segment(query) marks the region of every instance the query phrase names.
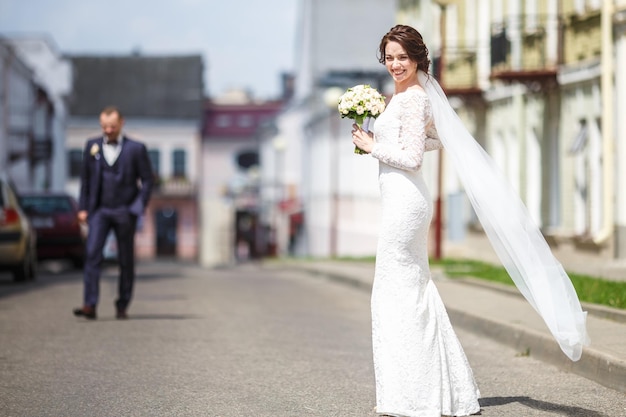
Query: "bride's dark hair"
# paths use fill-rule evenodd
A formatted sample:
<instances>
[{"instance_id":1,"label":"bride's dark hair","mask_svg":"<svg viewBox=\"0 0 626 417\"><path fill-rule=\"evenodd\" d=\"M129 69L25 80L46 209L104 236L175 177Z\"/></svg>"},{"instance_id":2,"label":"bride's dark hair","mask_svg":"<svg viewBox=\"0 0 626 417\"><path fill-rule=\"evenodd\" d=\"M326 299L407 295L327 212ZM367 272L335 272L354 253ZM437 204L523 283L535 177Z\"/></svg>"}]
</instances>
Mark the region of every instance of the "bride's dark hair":
<instances>
[{"instance_id":1,"label":"bride's dark hair","mask_svg":"<svg viewBox=\"0 0 626 417\"><path fill-rule=\"evenodd\" d=\"M421 70L428 74L430 63L428 56L428 49L425 44L422 36L417 30L410 26L404 25L395 25L388 33L383 36L379 46L379 62L385 64L385 49L388 42L396 42L403 46L407 53L411 61L416 62L418 70Z\"/></svg>"}]
</instances>

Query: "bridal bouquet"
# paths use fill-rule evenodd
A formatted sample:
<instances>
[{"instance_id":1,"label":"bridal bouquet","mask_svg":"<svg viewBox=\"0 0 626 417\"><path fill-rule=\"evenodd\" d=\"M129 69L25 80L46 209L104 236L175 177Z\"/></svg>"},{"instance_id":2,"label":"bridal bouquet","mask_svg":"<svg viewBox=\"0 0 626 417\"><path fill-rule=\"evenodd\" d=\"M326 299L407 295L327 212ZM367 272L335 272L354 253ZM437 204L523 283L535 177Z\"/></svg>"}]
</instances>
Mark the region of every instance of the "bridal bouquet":
<instances>
[{"instance_id":1,"label":"bridal bouquet","mask_svg":"<svg viewBox=\"0 0 626 417\"><path fill-rule=\"evenodd\" d=\"M339 99L338 110L342 118L354 119L356 124L367 132L370 118L376 118L382 113L385 108L385 97L380 94L377 90L368 85L357 85L347 90ZM361 154L366 153L356 146L354 153Z\"/></svg>"}]
</instances>

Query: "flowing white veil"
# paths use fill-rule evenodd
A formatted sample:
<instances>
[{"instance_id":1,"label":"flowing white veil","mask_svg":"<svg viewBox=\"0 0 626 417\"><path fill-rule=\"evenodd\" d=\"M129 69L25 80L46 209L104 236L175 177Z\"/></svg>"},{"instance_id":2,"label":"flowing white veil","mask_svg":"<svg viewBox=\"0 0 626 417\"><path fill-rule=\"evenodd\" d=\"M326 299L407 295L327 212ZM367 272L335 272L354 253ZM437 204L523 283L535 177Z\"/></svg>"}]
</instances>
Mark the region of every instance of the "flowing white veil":
<instances>
[{"instance_id":1,"label":"flowing white veil","mask_svg":"<svg viewBox=\"0 0 626 417\"><path fill-rule=\"evenodd\" d=\"M542 234L530 217L524 204L490 157L474 139L450 105L445 94L435 79L419 70L419 82L426 92L431 103L436 129L447 154L452 162L476 213L495 251L518 289L543 319L562 350L572 361L580 360L583 346L590 344L586 329L586 312L583 312L575 290L562 266L554 257Z\"/></svg>"}]
</instances>

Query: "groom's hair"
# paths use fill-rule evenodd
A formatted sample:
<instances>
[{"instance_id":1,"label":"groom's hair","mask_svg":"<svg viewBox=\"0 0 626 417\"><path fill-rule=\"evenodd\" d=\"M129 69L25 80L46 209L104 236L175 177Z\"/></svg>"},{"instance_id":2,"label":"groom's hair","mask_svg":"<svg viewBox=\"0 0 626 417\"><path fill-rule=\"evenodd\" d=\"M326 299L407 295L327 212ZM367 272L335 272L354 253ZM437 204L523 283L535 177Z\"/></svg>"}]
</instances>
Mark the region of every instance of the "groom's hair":
<instances>
[{"instance_id":1,"label":"groom's hair","mask_svg":"<svg viewBox=\"0 0 626 417\"><path fill-rule=\"evenodd\" d=\"M106 106L101 112L101 114L104 114L109 115L115 113L117 113L119 117L120 120L124 118L124 117L122 113L118 107L114 106Z\"/></svg>"}]
</instances>

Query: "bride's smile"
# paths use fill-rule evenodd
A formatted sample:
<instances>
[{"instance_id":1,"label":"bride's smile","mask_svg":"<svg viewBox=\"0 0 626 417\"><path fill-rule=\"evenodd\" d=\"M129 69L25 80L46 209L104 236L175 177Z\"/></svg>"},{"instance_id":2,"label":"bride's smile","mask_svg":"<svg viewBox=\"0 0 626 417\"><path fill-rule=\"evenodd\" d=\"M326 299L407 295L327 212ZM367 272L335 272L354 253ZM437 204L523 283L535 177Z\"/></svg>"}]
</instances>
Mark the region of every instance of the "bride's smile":
<instances>
[{"instance_id":1,"label":"bride's smile","mask_svg":"<svg viewBox=\"0 0 626 417\"><path fill-rule=\"evenodd\" d=\"M396 84L396 92L404 91L404 90L417 82L417 64L411 60L408 53L400 43L392 41L389 41L385 48L385 66Z\"/></svg>"}]
</instances>

